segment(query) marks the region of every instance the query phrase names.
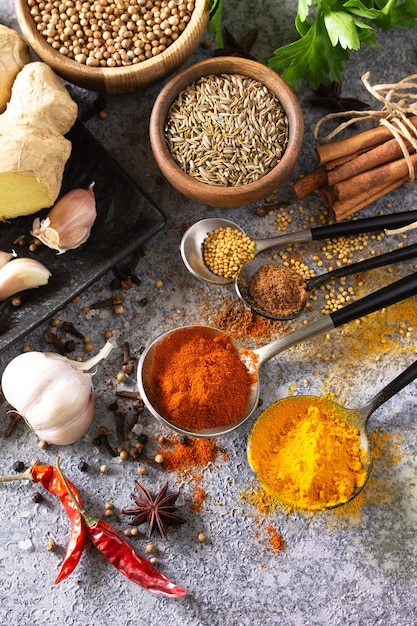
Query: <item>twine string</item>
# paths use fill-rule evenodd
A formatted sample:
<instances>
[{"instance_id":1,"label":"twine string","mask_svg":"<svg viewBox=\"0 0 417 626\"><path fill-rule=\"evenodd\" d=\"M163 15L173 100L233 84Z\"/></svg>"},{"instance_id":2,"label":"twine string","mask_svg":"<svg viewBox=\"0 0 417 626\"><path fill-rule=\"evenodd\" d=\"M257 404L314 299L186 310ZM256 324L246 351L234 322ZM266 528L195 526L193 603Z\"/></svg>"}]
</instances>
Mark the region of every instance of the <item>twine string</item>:
<instances>
[{"instance_id":1,"label":"twine string","mask_svg":"<svg viewBox=\"0 0 417 626\"><path fill-rule=\"evenodd\" d=\"M410 121L410 116L417 115L417 74L411 75L394 84L379 84L372 86L369 81L370 72L366 72L361 79L369 93L383 105L381 110L358 111L354 110L346 112L330 113L319 120L316 124L314 130L314 138L322 144L329 141L342 131L356 122L377 121L388 129L397 141L406 160L408 168L410 182L414 181L416 177L415 169L411 159L410 150L407 145L412 145L413 152L417 152L417 129ZM325 122L342 117L351 118L341 123L325 136L320 137L319 131Z\"/></svg>"}]
</instances>

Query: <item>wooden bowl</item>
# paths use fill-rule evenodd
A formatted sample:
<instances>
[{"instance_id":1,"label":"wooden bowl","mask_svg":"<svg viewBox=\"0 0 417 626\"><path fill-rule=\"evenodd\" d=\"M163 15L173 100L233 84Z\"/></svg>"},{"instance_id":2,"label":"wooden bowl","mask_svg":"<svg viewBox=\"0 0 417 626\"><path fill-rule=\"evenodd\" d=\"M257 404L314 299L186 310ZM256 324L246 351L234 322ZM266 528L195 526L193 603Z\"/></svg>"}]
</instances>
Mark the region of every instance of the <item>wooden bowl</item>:
<instances>
[{"instance_id":1,"label":"wooden bowl","mask_svg":"<svg viewBox=\"0 0 417 626\"><path fill-rule=\"evenodd\" d=\"M180 71L163 87L154 104L150 120L150 138L153 154L162 173L171 184L184 195L203 204L225 208L245 205L261 200L276 190L289 175L298 160L304 133L304 125L302 111L294 92L280 76L272 70L258 62L236 57L216 57L196 63ZM210 184L201 182L189 174L174 160L167 143L165 133L165 126L170 107L185 88L201 77L223 73L230 74L238 74L255 79L268 88L279 100L287 115L289 136L286 149L278 164L256 181L237 186Z\"/></svg>"},{"instance_id":2,"label":"wooden bowl","mask_svg":"<svg viewBox=\"0 0 417 626\"><path fill-rule=\"evenodd\" d=\"M16 17L23 36L28 44L40 59L52 67L57 74L75 85L94 91L119 94L132 92L146 87L159 81L172 73L182 65L197 47L206 29L209 18L209 3L205 0L195 0L195 6L190 20L185 29L178 38L160 54L145 61L123 67L90 67L69 58L54 49L38 31L31 15L27 0L14 0Z\"/></svg>"}]
</instances>

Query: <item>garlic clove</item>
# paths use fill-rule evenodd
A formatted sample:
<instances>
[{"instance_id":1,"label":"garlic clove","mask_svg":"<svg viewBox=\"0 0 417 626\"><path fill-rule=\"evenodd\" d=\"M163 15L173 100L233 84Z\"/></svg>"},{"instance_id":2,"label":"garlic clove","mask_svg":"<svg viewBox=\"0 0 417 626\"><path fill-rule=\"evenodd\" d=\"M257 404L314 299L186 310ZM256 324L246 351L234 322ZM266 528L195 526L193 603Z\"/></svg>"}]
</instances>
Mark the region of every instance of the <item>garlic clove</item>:
<instances>
[{"instance_id":1,"label":"garlic clove","mask_svg":"<svg viewBox=\"0 0 417 626\"><path fill-rule=\"evenodd\" d=\"M47 284L48 280L51 275L48 269L37 260L28 258L15 258L0 267L0 300L4 300L13 295L20 292Z\"/></svg>"},{"instance_id":2,"label":"garlic clove","mask_svg":"<svg viewBox=\"0 0 417 626\"><path fill-rule=\"evenodd\" d=\"M31 234L36 237L45 245L56 250L61 254L68 250L77 248L89 238L91 230L97 215L95 198L93 190L94 184L92 182L88 189L74 189L63 196L53 207L44 220L37 218L33 222Z\"/></svg>"},{"instance_id":3,"label":"garlic clove","mask_svg":"<svg viewBox=\"0 0 417 626\"><path fill-rule=\"evenodd\" d=\"M0 250L0 268L2 267L14 257L15 255L12 253L5 252Z\"/></svg>"}]
</instances>

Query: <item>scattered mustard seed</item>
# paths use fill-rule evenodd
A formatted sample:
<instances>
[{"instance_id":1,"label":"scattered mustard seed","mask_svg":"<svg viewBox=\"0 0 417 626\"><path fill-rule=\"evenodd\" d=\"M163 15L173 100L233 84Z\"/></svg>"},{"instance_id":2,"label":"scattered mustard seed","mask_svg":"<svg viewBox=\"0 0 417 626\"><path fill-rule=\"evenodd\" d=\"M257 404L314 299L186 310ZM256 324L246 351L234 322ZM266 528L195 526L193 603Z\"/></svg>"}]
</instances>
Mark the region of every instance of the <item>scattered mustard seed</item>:
<instances>
[{"instance_id":1,"label":"scattered mustard seed","mask_svg":"<svg viewBox=\"0 0 417 626\"><path fill-rule=\"evenodd\" d=\"M46 548L48 552L55 552L57 548L57 544L56 543L53 539L47 542Z\"/></svg>"},{"instance_id":2,"label":"scattered mustard seed","mask_svg":"<svg viewBox=\"0 0 417 626\"><path fill-rule=\"evenodd\" d=\"M150 554L155 552L156 550L156 546L154 544L150 543L145 546L145 551Z\"/></svg>"}]
</instances>

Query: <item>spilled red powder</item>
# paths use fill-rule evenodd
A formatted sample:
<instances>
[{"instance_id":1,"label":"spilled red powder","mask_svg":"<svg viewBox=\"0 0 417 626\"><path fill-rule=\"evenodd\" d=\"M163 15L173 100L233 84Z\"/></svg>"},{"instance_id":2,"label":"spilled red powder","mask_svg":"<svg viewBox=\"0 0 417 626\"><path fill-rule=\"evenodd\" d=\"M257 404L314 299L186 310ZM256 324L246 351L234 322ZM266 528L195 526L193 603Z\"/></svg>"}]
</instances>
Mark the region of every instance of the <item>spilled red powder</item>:
<instances>
[{"instance_id":1,"label":"spilled red powder","mask_svg":"<svg viewBox=\"0 0 417 626\"><path fill-rule=\"evenodd\" d=\"M285 549L286 546L285 541L281 535L276 529L276 528L270 525L265 528L269 535L269 541L272 548L275 552L280 552Z\"/></svg>"},{"instance_id":2,"label":"spilled red powder","mask_svg":"<svg viewBox=\"0 0 417 626\"><path fill-rule=\"evenodd\" d=\"M160 447L158 452L164 456L164 468L179 474L183 480L186 477L193 487L191 511L197 513L200 511L206 499L206 491L201 485L203 477L202 470L207 467L210 463L214 463L220 452L213 439L186 438L185 440L179 435L165 441ZM223 452L223 459L227 460L227 454Z\"/></svg>"},{"instance_id":3,"label":"spilled red powder","mask_svg":"<svg viewBox=\"0 0 417 626\"><path fill-rule=\"evenodd\" d=\"M218 449L213 439L201 439L193 438L187 439L185 443L181 443L181 438L179 435L166 441L159 451L164 456L164 468L168 470L180 473L183 471L189 471L193 468L204 468L210 463L215 461L218 453Z\"/></svg>"},{"instance_id":4,"label":"spilled red powder","mask_svg":"<svg viewBox=\"0 0 417 626\"><path fill-rule=\"evenodd\" d=\"M191 511L195 512L199 512L201 509L204 502L206 498L206 494L205 490L201 487L196 487L192 499L193 501L191 507Z\"/></svg>"}]
</instances>

